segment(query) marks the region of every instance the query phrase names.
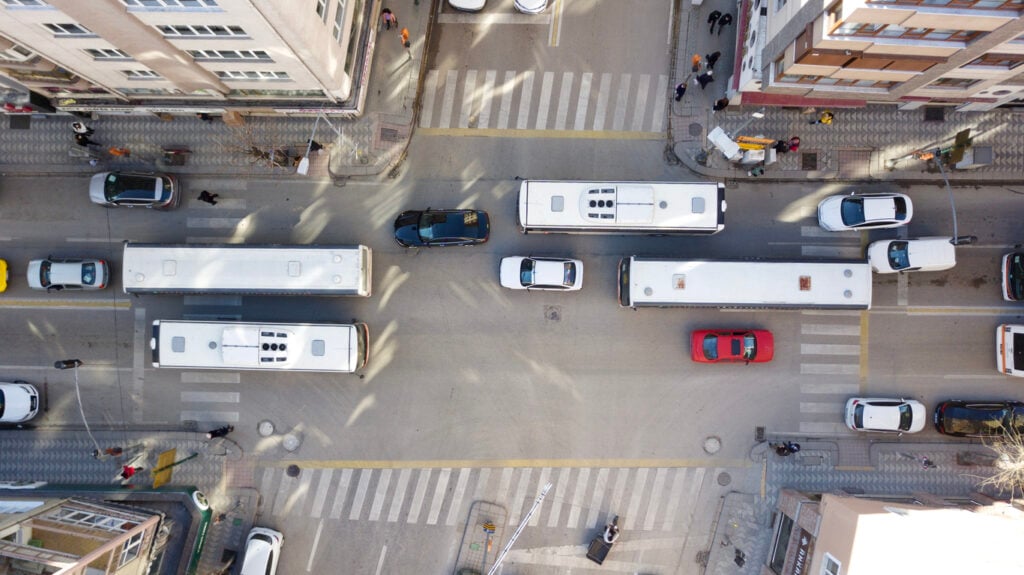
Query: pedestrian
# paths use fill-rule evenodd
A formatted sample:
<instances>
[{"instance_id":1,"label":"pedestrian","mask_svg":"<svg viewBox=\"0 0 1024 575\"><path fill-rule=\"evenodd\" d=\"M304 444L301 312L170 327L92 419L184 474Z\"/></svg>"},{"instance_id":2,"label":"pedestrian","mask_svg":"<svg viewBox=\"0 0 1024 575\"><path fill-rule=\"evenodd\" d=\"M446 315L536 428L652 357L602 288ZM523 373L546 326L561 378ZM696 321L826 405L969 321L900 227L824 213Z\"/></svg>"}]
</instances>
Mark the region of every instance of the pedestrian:
<instances>
[{"instance_id":1,"label":"pedestrian","mask_svg":"<svg viewBox=\"0 0 1024 575\"><path fill-rule=\"evenodd\" d=\"M716 23L722 15L720 11L714 10L709 16L707 21L710 25L709 34L714 33L714 28Z\"/></svg>"},{"instance_id":2,"label":"pedestrian","mask_svg":"<svg viewBox=\"0 0 1024 575\"><path fill-rule=\"evenodd\" d=\"M705 89L706 85L714 81L712 74L710 70L706 72L697 76L696 81L700 86L702 90Z\"/></svg>"},{"instance_id":3,"label":"pedestrian","mask_svg":"<svg viewBox=\"0 0 1024 575\"><path fill-rule=\"evenodd\" d=\"M799 444L794 442L786 442L785 446L787 451L791 454L798 453L801 449ZM763 174L763 169L762 172Z\"/></svg>"},{"instance_id":4,"label":"pedestrian","mask_svg":"<svg viewBox=\"0 0 1024 575\"><path fill-rule=\"evenodd\" d=\"M407 28L402 28L401 33L401 42L404 48L410 48L411 45L409 40L410 34ZM410 56L411 58L411 53Z\"/></svg>"},{"instance_id":5,"label":"pedestrian","mask_svg":"<svg viewBox=\"0 0 1024 575\"><path fill-rule=\"evenodd\" d=\"M130 150L125 147L121 147L113 146L108 149L108 153L112 156L117 157L130 157Z\"/></svg>"},{"instance_id":6,"label":"pedestrian","mask_svg":"<svg viewBox=\"0 0 1024 575\"><path fill-rule=\"evenodd\" d=\"M200 201L213 205L217 204L216 198L219 197L219 194L211 194L206 190L202 190L197 199Z\"/></svg>"},{"instance_id":7,"label":"pedestrian","mask_svg":"<svg viewBox=\"0 0 1024 575\"><path fill-rule=\"evenodd\" d=\"M770 444L775 450L776 454L783 457L790 455L790 453L787 448L785 443L781 443L777 444Z\"/></svg>"},{"instance_id":8,"label":"pedestrian","mask_svg":"<svg viewBox=\"0 0 1024 575\"><path fill-rule=\"evenodd\" d=\"M75 134L81 134L85 136L89 136L93 135L94 131L92 128L81 122L74 122L72 125L72 129Z\"/></svg>"},{"instance_id":9,"label":"pedestrian","mask_svg":"<svg viewBox=\"0 0 1024 575\"><path fill-rule=\"evenodd\" d=\"M75 133L74 137L76 144L80 146L86 147L90 145L100 145L99 143L91 140L87 135L79 133Z\"/></svg>"},{"instance_id":10,"label":"pedestrian","mask_svg":"<svg viewBox=\"0 0 1024 575\"><path fill-rule=\"evenodd\" d=\"M198 113L197 112L196 117L202 121L208 123L213 123L213 119L209 114L205 113Z\"/></svg>"},{"instance_id":11,"label":"pedestrian","mask_svg":"<svg viewBox=\"0 0 1024 575\"><path fill-rule=\"evenodd\" d=\"M772 149L778 154L783 154L788 153L788 145L786 141L782 140L778 140L772 145Z\"/></svg>"},{"instance_id":12,"label":"pedestrian","mask_svg":"<svg viewBox=\"0 0 1024 575\"><path fill-rule=\"evenodd\" d=\"M812 125L819 124L827 125L831 125L834 117L834 115L831 111L827 110L820 115L819 119L808 122Z\"/></svg>"},{"instance_id":13,"label":"pedestrian","mask_svg":"<svg viewBox=\"0 0 1024 575\"><path fill-rule=\"evenodd\" d=\"M764 169L762 166L758 166L753 168L747 172L747 175L751 177L756 177L760 176L764 174ZM782 446L785 447L787 446Z\"/></svg>"},{"instance_id":14,"label":"pedestrian","mask_svg":"<svg viewBox=\"0 0 1024 575\"><path fill-rule=\"evenodd\" d=\"M396 27L398 26L398 22L397 18L390 9L385 7L383 8L381 13L383 24L386 30L390 30L392 26Z\"/></svg>"},{"instance_id":15,"label":"pedestrian","mask_svg":"<svg viewBox=\"0 0 1024 575\"><path fill-rule=\"evenodd\" d=\"M712 111L715 112L720 111L726 108L729 104L729 100L726 96L716 101L713 106Z\"/></svg>"},{"instance_id":16,"label":"pedestrian","mask_svg":"<svg viewBox=\"0 0 1024 575\"><path fill-rule=\"evenodd\" d=\"M120 475L121 478L126 481L132 477L138 472L143 470L143 467L137 467L133 465L129 464L123 466Z\"/></svg>"},{"instance_id":17,"label":"pedestrian","mask_svg":"<svg viewBox=\"0 0 1024 575\"><path fill-rule=\"evenodd\" d=\"M720 36L725 26L731 24L733 18L731 14L724 14L718 21L719 28L718 35Z\"/></svg>"},{"instance_id":18,"label":"pedestrian","mask_svg":"<svg viewBox=\"0 0 1024 575\"><path fill-rule=\"evenodd\" d=\"M318 142L312 139L307 141L309 153L318 153L325 148L324 146Z\"/></svg>"},{"instance_id":19,"label":"pedestrian","mask_svg":"<svg viewBox=\"0 0 1024 575\"><path fill-rule=\"evenodd\" d=\"M681 101L685 94L687 87L685 81L678 84L675 88L675 101L677 102Z\"/></svg>"},{"instance_id":20,"label":"pedestrian","mask_svg":"<svg viewBox=\"0 0 1024 575\"><path fill-rule=\"evenodd\" d=\"M230 425L225 425L225 426L212 430L206 434L207 439L211 439L225 437L234 430L234 427Z\"/></svg>"},{"instance_id":21,"label":"pedestrian","mask_svg":"<svg viewBox=\"0 0 1024 575\"><path fill-rule=\"evenodd\" d=\"M791 137L788 143L790 153L791 152L797 152L800 146L801 141L799 137L795 136Z\"/></svg>"},{"instance_id":22,"label":"pedestrian","mask_svg":"<svg viewBox=\"0 0 1024 575\"><path fill-rule=\"evenodd\" d=\"M692 72L696 73L699 71L702 60L700 54L694 54L691 60L692 64Z\"/></svg>"},{"instance_id":23,"label":"pedestrian","mask_svg":"<svg viewBox=\"0 0 1024 575\"><path fill-rule=\"evenodd\" d=\"M706 65L709 70L713 68L715 64L721 56L721 51L716 51L712 53L707 55L706 56Z\"/></svg>"}]
</instances>

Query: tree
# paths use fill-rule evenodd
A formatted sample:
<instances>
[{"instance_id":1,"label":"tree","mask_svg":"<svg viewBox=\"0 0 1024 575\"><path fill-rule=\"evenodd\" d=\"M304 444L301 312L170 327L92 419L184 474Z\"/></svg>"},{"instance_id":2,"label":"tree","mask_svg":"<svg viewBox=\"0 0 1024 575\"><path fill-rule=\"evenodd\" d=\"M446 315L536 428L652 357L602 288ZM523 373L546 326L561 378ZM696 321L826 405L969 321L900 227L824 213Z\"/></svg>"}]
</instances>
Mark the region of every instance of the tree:
<instances>
[{"instance_id":1,"label":"tree","mask_svg":"<svg viewBox=\"0 0 1024 575\"><path fill-rule=\"evenodd\" d=\"M1013 427L1007 427L1004 435L985 441L986 445L996 454L993 462L996 472L980 482L979 487L987 487L1010 494L1011 501L1018 492L1024 492L1024 437L1019 430Z\"/></svg>"}]
</instances>

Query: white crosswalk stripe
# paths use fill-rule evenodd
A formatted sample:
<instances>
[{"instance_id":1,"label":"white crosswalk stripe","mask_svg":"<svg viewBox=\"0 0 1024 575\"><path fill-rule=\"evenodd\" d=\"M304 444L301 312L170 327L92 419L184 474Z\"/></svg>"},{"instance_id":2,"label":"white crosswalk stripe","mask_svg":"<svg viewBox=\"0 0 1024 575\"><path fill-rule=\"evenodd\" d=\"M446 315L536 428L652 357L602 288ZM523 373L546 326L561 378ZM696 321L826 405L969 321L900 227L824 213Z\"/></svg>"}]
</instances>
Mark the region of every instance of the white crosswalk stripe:
<instances>
[{"instance_id":1,"label":"white crosswalk stripe","mask_svg":"<svg viewBox=\"0 0 1024 575\"><path fill-rule=\"evenodd\" d=\"M542 486L553 480L556 486L530 520L530 525L572 529L594 529L611 515L620 515L620 525L626 530L668 531L689 526L706 475L721 472L705 468L525 468L357 469L306 469L297 477L291 477L280 468L267 467L262 470L259 485L270 515L301 517L355 522L396 523L455 526L462 522L473 501L494 501L508 509L508 526L519 525Z\"/></svg>"},{"instance_id":2,"label":"white crosswalk stripe","mask_svg":"<svg viewBox=\"0 0 1024 575\"><path fill-rule=\"evenodd\" d=\"M423 85L423 106L418 124L421 128L464 129L587 131L626 131L657 134L664 129L669 83L667 74L621 74L567 71L557 74L549 70L538 75L535 71L493 70L450 70L432 69L427 72Z\"/></svg>"}]
</instances>

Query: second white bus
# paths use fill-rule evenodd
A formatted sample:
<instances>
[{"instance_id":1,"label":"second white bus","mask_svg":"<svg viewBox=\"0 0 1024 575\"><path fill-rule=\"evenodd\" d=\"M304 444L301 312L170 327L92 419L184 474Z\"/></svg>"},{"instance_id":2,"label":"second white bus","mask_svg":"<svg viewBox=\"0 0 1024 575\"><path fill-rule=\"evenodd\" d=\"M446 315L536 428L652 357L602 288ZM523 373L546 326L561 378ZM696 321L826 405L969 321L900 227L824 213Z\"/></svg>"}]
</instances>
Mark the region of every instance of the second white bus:
<instances>
[{"instance_id":1,"label":"second white bus","mask_svg":"<svg viewBox=\"0 0 1024 575\"><path fill-rule=\"evenodd\" d=\"M518 198L518 221L522 232L668 235L713 234L723 230L726 207L724 184L711 182L675 183L653 182L588 182L527 180L522 182Z\"/></svg>"},{"instance_id":2,"label":"second white bus","mask_svg":"<svg viewBox=\"0 0 1024 575\"><path fill-rule=\"evenodd\" d=\"M123 290L129 294L197 294L370 296L372 284L372 251L365 246L219 244L215 245L146 244L125 242L122 269Z\"/></svg>"},{"instance_id":3,"label":"second white bus","mask_svg":"<svg viewBox=\"0 0 1024 575\"><path fill-rule=\"evenodd\" d=\"M157 320L152 323L153 335L150 343L153 367L161 368L257 370L279 370L351 373L365 366L369 358L369 333L365 323L335 324L225 322L211 322L180 320Z\"/></svg>"},{"instance_id":4,"label":"second white bus","mask_svg":"<svg viewBox=\"0 0 1024 575\"><path fill-rule=\"evenodd\" d=\"M622 307L672 307L768 308L791 309L870 309L872 295L872 278L870 265L863 261L768 260L666 260L639 258L634 256L620 260L618 275L618 298Z\"/></svg>"}]
</instances>

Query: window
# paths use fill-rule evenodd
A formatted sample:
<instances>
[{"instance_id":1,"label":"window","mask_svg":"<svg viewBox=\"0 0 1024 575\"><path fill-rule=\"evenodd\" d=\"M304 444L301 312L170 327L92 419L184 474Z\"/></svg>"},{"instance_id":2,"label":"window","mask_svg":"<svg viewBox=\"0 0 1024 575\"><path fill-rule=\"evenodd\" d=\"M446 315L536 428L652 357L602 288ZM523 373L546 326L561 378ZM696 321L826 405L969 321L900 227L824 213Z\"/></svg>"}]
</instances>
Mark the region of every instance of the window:
<instances>
[{"instance_id":1,"label":"window","mask_svg":"<svg viewBox=\"0 0 1024 575\"><path fill-rule=\"evenodd\" d=\"M272 80L291 80L287 72L261 71L225 71L219 70L214 72L221 80L247 80L251 81Z\"/></svg>"},{"instance_id":2,"label":"window","mask_svg":"<svg viewBox=\"0 0 1024 575\"><path fill-rule=\"evenodd\" d=\"M164 36L173 37L242 37L247 36L246 32L239 26L200 25L160 25L156 27Z\"/></svg>"},{"instance_id":3,"label":"window","mask_svg":"<svg viewBox=\"0 0 1024 575\"><path fill-rule=\"evenodd\" d=\"M89 54L94 60L130 60L133 58L128 54L120 49L112 48L103 48L99 49L85 49L85 52Z\"/></svg>"},{"instance_id":4,"label":"window","mask_svg":"<svg viewBox=\"0 0 1024 575\"><path fill-rule=\"evenodd\" d=\"M985 33L981 31L936 29L924 28L906 28L893 24L882 24L847 22L842 22L829 33L833 36L847 36L908 39L921 39L935 41L961 42L966 43L982 37Z\"/></svg>"},{"instance_id":5,"label":"window","mask_svg":"<svg viewBox=\"0 0 1024 575\"><path fill-rule=\"evenodd\" d=\"M1024 63L1024 55L1020 54L998 54L990 53L983 55L967 64L969 66L982 66L999 67L1007 69L1012 69Z\"/></svg>"},{"instance_id":6,"label":"window","mask_svg":"<svg viewBox=\"0 0 1024 575\"><path fill-rule=\"evenodd\" d=\"M42 25L58 36L78 36L91 35L92 33L84 27L71 23L64 23L58 24L48 23Z\"/></svg>"},{"instance_id":7,"label":"window","mask_svg":"<svg viewBox=\"0 0 1024 575\"><path fill-rule=\"evenodd\" d=\"M4 4L11 7L42 7L47 6L46 3L41 0L3 0Z\"/></svg>"},{"instance_id":8,"label":"window","mask_svg":"<svg viewBox=\"0 0 1024 575\"><path fill-rule=\"evenodd\" d=\"M825 552L822 565L821 575L840 575L841 569L841 564L837 559L827 552Z\"/></svg>"},{"instance_id":9,"label":"window","mask_svg":"<svg viewBox=\"0 0 1024 575\"><path fill-rule=\"evenodd\" d=\"M130 537L121 552L118 567L121 568L134 559L139 555L141 544L144 538L144 533L140 532Z\"/></svg>"},{"instance_id":10,"label":"window","mask_svg":"<svg viewBox=\"0 0 1024 575\"><path fill-rule=\"evenodd\" d=\"M161 76L157 73L150 70L121 70L121 73L127 78L131 80L146 80L161 79Z\"/></svg>"},{"instance_id":11,"label":"window","mask_svg":"<svg viewBox=\"0 0 1024 575\"><path fill-rule=\"evenodd\" d=\"M951 88L958 88L965 89L981 81L979 80L969 79L965 78L940 78L928 85L928 87Z\"/></svg>"},{"instance_id":12,"label":"window","mask_svg":"<svg viewBox=\"0 0 1024 575\"><path fill-rule=\"evenodd\" d=\"M1019 10L1021 7L1021 0L868 0L867 4L883 4L917 6L941 6L968 7L976 9L1001 10Z\"/></svg>"},{"instance_id":13,"label":"window","mask_svg":"<svg viewBox=\"0 0 1024 575\"><path fill-rule=\"evenodd\" d=\"M121 0L123 4L131 8L149 8L164 9L168 8L175 9L202 8L216 8L217 4L216 0Z\"/></svg>"},{"instance_id":14,"label":"window","mask_svg":"<svg viewBox=\"0 0 1024 575\"><path fill-rule=\"evenodd\" d=\"M5 50L0 49L0 61L13 62L24 62L30 59L34 56L33 52L17 44L13 44L11 47Z\"/></svg>"},{"instance_id":15,"label":"window","mask_svg":"<svg viewBox=\"0 0 1024 575\"><path fill-rule=\"evenodd\" d=\"M187 52L196 60L210 61L217 60L255 60L272 61L268 53L261 50L188 50Z\"/></svg>"},{"instance_id":16,"label":"window","mask_svg":"<svg viewBox=\"0 0 1024 575\"><path fill-rule=\"evenodd\" d=\"M327 4L328 0L317 0L316 7L315 9L317 14L323 22L326 22L327 16Z\"/></svg>"},{"instance_id":17,"label":"window","mask_svg":"<svg viewBox=\"0 0 1024 575\"><path fill-rule=\"evenodd\" d=\"M35 508L44 505L43 501L2 500L0 501L0 514L24 513L30 511Z\"/></svg>"},{"instance_id":18,"label":"window","mask_svg":"<svg viewBox=\"0 0 1024 575\"><path fill-rule=\"evenodd\" d=\"M234 89L229 92L229 97L263 97L286 98L306 98L322 100L327 99L322 91L314 90L282 90L260 89Z\"/></svg>"},{"instance_id":19,"label":"window","mask_svg":"<svg viewBox=\"0 0 1024 575\"><path fill-rule=\"evenodd\" d=\"M342 27L344 23L345 13L345 4L346 0L338 0L334 19L333 30L333 35L334 39L340 42L344 31Z\"/></svg>"}]
</instances>

